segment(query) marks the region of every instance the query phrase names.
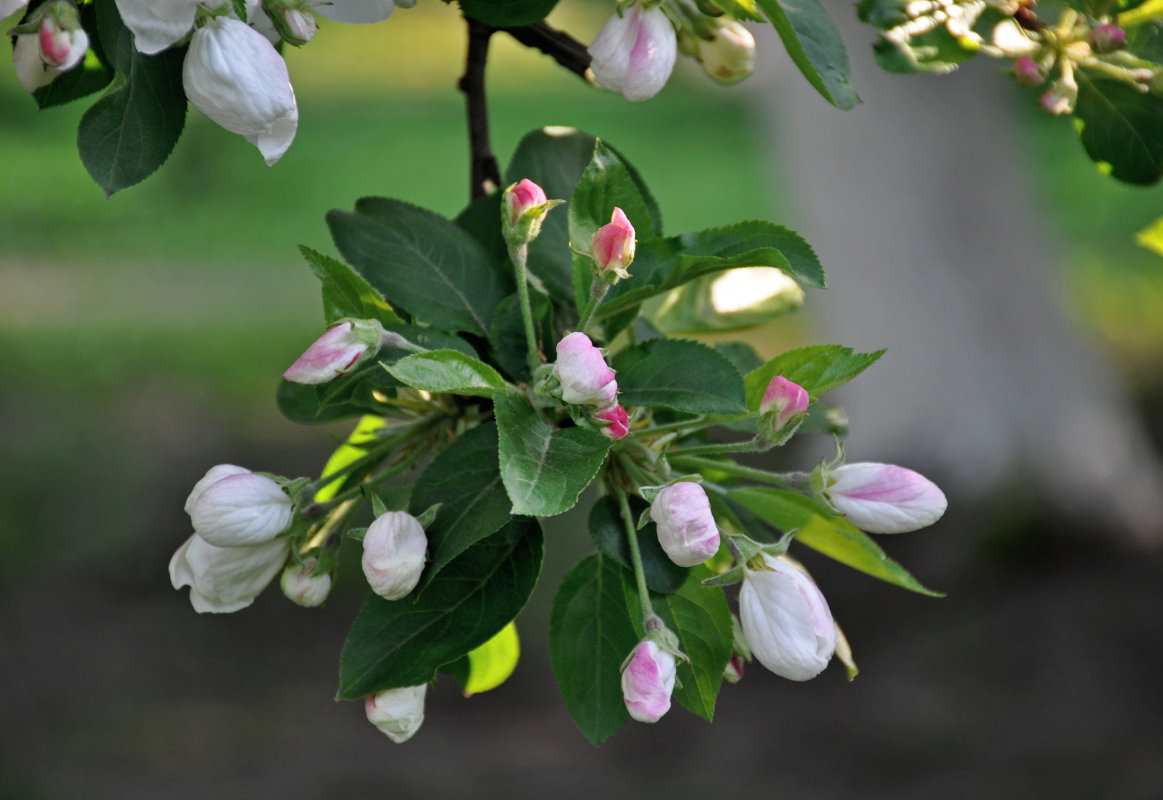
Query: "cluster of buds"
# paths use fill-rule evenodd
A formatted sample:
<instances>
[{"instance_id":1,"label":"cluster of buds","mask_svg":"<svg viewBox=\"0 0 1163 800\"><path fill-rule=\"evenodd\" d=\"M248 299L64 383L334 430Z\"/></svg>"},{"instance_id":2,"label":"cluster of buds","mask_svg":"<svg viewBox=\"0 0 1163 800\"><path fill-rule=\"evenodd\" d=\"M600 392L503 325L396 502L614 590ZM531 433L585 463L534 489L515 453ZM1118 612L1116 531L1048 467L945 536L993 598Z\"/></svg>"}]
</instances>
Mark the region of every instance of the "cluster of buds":
<instances>
[{"instance_id":1,"label":"cluster of buds","mask_svg":"<svg viewBox=\"0 0 1163 800\"><path fill-rule=\"evenodd\" d=\"M552 374L559 386L562 401L568 404L597 407L591 417L599 424L604 435L615 440L623 438L629 431L629 413L616 401L618 389L614 371L608 366L602 353L584 333L578 331L569 334L559 341L556 347L556 359L552 368Z\"/></svg>"},{"instance_id":2,"label":"cluster of buds","mask_svg":"<svg viewBox=\"0 0 1163 800\"><path fill-rule=\"evenodd\" d=\"M630 0L619 6L589 47L593 80L601 87L620 93L629 101L638 102L652 98L663 88L670 76L679 52L696 59L712 79L725 84L740 82L752 73L754 66L755 39L739 21L724 17L722 10L710 2L689 3L682 0Z\"/></svg>"}]
</instances>

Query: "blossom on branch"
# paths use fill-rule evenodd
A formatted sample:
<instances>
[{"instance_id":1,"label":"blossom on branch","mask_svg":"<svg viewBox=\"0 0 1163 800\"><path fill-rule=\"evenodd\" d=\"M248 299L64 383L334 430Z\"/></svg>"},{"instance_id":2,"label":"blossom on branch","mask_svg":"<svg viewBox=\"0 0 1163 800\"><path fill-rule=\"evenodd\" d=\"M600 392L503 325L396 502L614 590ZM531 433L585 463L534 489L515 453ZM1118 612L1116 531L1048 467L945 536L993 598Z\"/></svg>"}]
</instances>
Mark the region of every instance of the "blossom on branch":
<instances>
[{"instance_id":1,"label":"blossom on branch","mask_svg":"<svg viewBox=\"0 0 1163 800\"><path fill-rule=\"evenodd\" d=\"M600 350L594 345L587 335L579 331L568 335L558 342L556 349L557 359L553 367L553 374L561 384L562 398L565 403L596 406L600 409L608 409L616 403L617 385L613 370L609 368Z\"/></svg>"},{"instance_id":2,"label":"blossom on branch","mask_svg":"<svg viewBox=\"0 0 1163 800\"><path fill-rule=\"evenodd\" d=\"M857 527L872 533L903 533L926 527L936 522L944 513L947 507L947 500L940 488L923 476L909 469L894 465L866 462L847 464L827 471L827 483L822 491L827 501Z\"/></svg>"},{"instance_id":3,"label":"blossom on branch","mask_svg":"<svg viewBox=\"0 0 1163 800\"><path fill-rule=\"evenodd\" d=\"M368 528L363 539L362 568L370 586L375 593L388 600L397 600L406 596L418 584L424 565L428 542L423 528L415 517L403 511L392 511L380 515Z\"/></svg>"},{"instance_id":4,"label":"blossom on branch","mask_svg":"<svg viewBox=\"0 0 1163 800\"><path fill-rule=\"evenodd\" d=\"M690 481L680 481L661 490L651 504L650 517L656 524L659 542L669 558L676 564L683 567L690 567L702 563L713 556L718 551L720 544L719 530L711 511L709 499L701 486Z\"/></svg>"},{"instance_id":5,"label":"blossom on branch","mask_svg":"<svg viewBox=\"0 0 1163 800\"><path fill-rule=\"evenodd\" d=\"M424 706L427 684L388 690L367 696L365 700L365 712L368 720L395 743L403 743L412 737L420 728L424 720Z\"/></svg>"},{"instance_id":6,"label":"blossom on branch","mask_svg":"<svg viewBox=\"0 0 1163 800\"><path fill-rule=\"evenodd\" d=\"M289 543L281 538L255 546L243 547L218 547L207 542L195 533L176 551L169 564L169 572L174 589L190 586L190 602L197 613L230 613L249 606L281 570L289 552Z\"/></svg>"},{"instance_id":7,"label":"blossom on branch","mask_svg":"<svg viewBox=\"0 0 1163 800\"><path fill-rule=\"evenodd\" d=\"M591 68L596 82L607 89L621 93L626 99L635 102L647 100L657 94L666 83L673 69L677 53L677 37L671 22L658 6L644 8L640 5L635 5L623 13L616 13L604 26L588 49L592 57Z\"/></svg>"},{"instance_id":8,"label":"blossom on branch","mask_svg":"<svg viewBox=\"0 0 1163 800\"><path fill-rule=\"evenodd\" d=\"M740 621L744 636L754 658L773 673L794 681L804 681L815 677L827 666L836 648L837 638L835 625L827 602L812 579L803 571L786 559L760 554L762 565L759 569L746 568L739 596Z\"/></svg>"},{"instance_id":9,"label":"blossom on branch","mask_svg":"<svg viewBox=\"0 0 1163 800\"><path fill-rule=\"evenodd\" d=\"M637 645L622 672L621 685L625 705L632 718L639 722L652 723L656 722L669 711L676 677L676 661L674 655L660 648L658 644L650 640L643 640Z\"/></svg>"},{"instance_id":10,"label":"blossom on branch","mask_svg":"<svg viewBox=\"0 0 1163 800\"><path fill-rule=\"evenodd\" d=\"M233 465L217 465L210 470L195 485L185 504L185 509L190 516L195 532L209 543L219 547L252 546L270 541L288 528L293 514L293 501L273 479Z\"/></svg>"}]
</instances>

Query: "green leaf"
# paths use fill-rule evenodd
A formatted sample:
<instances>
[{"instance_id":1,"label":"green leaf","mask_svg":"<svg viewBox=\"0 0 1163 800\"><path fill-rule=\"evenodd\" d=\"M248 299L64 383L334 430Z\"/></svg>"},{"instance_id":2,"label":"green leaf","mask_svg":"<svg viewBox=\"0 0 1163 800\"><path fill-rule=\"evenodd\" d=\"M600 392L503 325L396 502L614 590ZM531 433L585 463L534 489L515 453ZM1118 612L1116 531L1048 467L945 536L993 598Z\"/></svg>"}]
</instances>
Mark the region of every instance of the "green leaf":
<instances>
[{"instance_id":1,"label":"green leaf","mask_svg":"<svg viewBox=\"0 0 1163 800\"><path fill-rule=\"evenodd\" d=\"M629 718L621 691L621 665L639 642L627 607L623 581L626 571L614 561L596 553L582 560L562 581L553 600L549 633L549 649L552 668L567 708L584 736L593 744L599 744L618 730Z\"/></svg>"},{"instance_id":2,"label":"green leaf","mask_svg":"<svg viewBox=\"0 0 1163 800\"><path fill-rule=\"evenodd\" d=\"M417 481L413 490L411 507L416 514L436 503L443 503L433 523L427 530L430 563L423 576L420 588L423 592L446 566L471 546L493 534L510 520L510 501L502 484L497 456L498 440L496 424L490 422L468 431L460 436L430 464Z\"/></svg>"},{"instance_id":3,"label":"green leaf","mask_svg":"<svg viewBox=\"0 0 1163 800\"><path fill-rule=\"evenodd\" d=\"M1146 228L1136 234L1135 238L1138 245L1163 257L1163 217L1161 217Z\"/></svg>"},{"instance_id":4,"label":"green leaf","mask_svg":"<svg viewBox=\"0 0 1163 800\"><path fill-rule=\"evenodd\" d=\"M513 291L512 274L496 268L481 244L461 227L437 214L400 201L378 198L363 198L357 202L355 213L333 210L327 214L327 221L335 243L344 257L387 302L429 325L453 332L466 331L487 337L496 306L504 296Z\"/></svg>"},{"instance_id":5,"label":"green leaf","mask_svg":"<svg viewBox=\"0 0 1163 800\"><path fill-rule=\"evenodd\" d=\"M588 521L589 534L601 552L628 569L632 567L625 526L617 500L611 496L598 498L591 510ZM655 523L651 520L642 528L636 531L647 585L651 591L666 594L674 593L685 581L689 569L677 565L667 557L659 542ZM629 500L632 519L637 520L649 507L645 501L633 495Z\"/></svg>"},{"instance_id":6,"label":"green leaf","mask_svg":"<svg viewBox=\"0 0 1163 800\"><path fill-rule=\"evenodd\" d=\"M497 395L493 402L499 433L499 457L502 479L512 503L511 514L545 517L563 513L576 505L581 492L590 484L604 461L612 441L597 431L579 427L557 430L542 420L534 409L522 398L507 393Z\"/></svg>"},{"instance_id":7,"label":"green leaf","mask_svg":"<svg viewBox=\"0 0 1163 800\"><path fill-rule=\"evenodd\" d=\"M627 407L661 405L677 411L695 414L741 414L746 412L742 378L728 359L711 348L694 341L670 339L655 339L623 351L616 357L612 366L616 372L620 393L618 401Z\"/></svg>"},{"instance_id":8,"label":"green leaf","mask_svg":"<svg viewBox=\"0 0 1163 800\"><path fill-rule=\"evenodd\" d=\"M517 616L535 585L541 566L544 540L537 521L529 519L514 519L488 538L472 546L441 571L420 597L389 601L372 594L366 600L350 630L341 655L339 699L355 699L387 689L418 685L431 680L442 665L452 662L490 639Z\"/></svg>"},{"instance_id":9,"label":"green leaf","mask_svg":"<svg viewBox=\"0 0 1163 800\"><path fill-rule=\"evenodd\" d=\"M818 0L757 0L760 7L774 26L790 56L802 73L824 98L838 108L850 109L860 102L851 82L848 56L838 29Z\"/></svg>"},{"instance_id":10,"label":"green leaf","mask_svg":"<svg viewBox=\"0 0 1163 800\"><path fill-rule=\"evenodd\" d=\"M365 414L381 414L387 409L373 397L373 391L395 385L395 381L374 361L369 361L359 367L355 372L326 384L308 385L281 380L277 390L276 399L279 410L287 419L302 424L322 424Z\"/></svg>"},{"instance_id":11,"label":"green leaf","mask_svg":"<svg viewBox=\"0 0 1163 800\"><path fill-rule=\"evenodd\" d=\"M138 183L156 171L169 157L184 127L187 103L182 84L182 68L186 47L170 49L155 56L147 56L134 51L129 57L129 67L125 83L116 91L101 98L82 115L78 130L78 149L82 162L92 177L108 195Z\"/></svg>"},{"instance_id":12,"label":"green leaf","mask_svg":"<svg viewBox=\"0 0 1163 800\"><path fill-rule=\"evenodd\" d=\"M491 26L500 27L513 27L527 25L543 20L557 4L558 0L458 0L465 15Z\"/></svg>"},{"instance_id":13,"label":"green leaf","mask_svg":"<svg viewBox=\"0 0 1163 800\"><path fill-rule=\"evenodd\" d=\"M868 353L854 353L852 348L827 344L809 346L788 351L772 359L761 367L749 373L744 379L747 407L753 411L758 410L764 391L772 378L779 375L801 386L814 398L853 379L882 356L885 350Z\"/></svg>"},{"instance_id":14,"label":"green leaf","mask_svg":"<svg viewBox=\"0 0 1163 800\"><path fill-rule=\"evenodd\" d=\"M1156 183L1163 175L1163 99L1153 94L1140 92L1125 84L1107 80L1092 80L1086 73L1078 72L1079 94L1074 116L1082 123L1080 134L1082 143L1089 157L1109 169L1110 174L1117 179L1132 184L1146 185Z\"/></svg>"},{"instance_id":15,"label":"green leaf","mask_svg":"<svg viewBox=\"0 0 1163 800\"><path fill-rule=\"evenodd\" d=\"M821 288L825 285L824 272L811 246L795 232L776 224L760 221L746 221L737 224L639 243L631 270L632 277L615 285L598 311L598 316L604 318L633 307L650 297L671 290L697 278L731 268L764 266L780 268L806 285Z\"/></svg>"},{"instance_id":16,"label":"green leaf","mask_svg":"<svg viewBox=\"0 0 1163 800\"><path fill-rule=\"evenodd\" d=\"M714 345L714 349L727 358L741 375L745 375L751 371L760 367L765 363L752 346L743 342L720 342Z\"/></svg>"},{"instance_id":17,"label":"green leaf","mask_svg":"<svg viewBox=\"0 0 1163 800\"><path fill-rule=\"evenodd\" d=\"M98 35L90 35L90 50L80 64L65 72L57 75L51 83L36 90L33 95L39 109L43 109L64 104L104 89L114 78L115 70L102 49L96 6L89 3L79 8L82 26L89 32L98 31Z\"/></svg>"},{"instance_id":18,"label":"green leaf","mask_svg":"<svg viewBox=\"0 0 1163 800\"><path fill-rule=\"evenodd\" d=\"M497 392L506 390L506 383L496 370L479 360L455 350L437 350L430 352L410 355L392 364L385 364L385 369L396 379L409 386L429 392L490 397Z\"/></svg>"},{"instance_id":19,"label":"green leaf","mask_svg":"<svg viewBox=\"0 0 1163 800\"><path fill-rule=\"evenodd\" d=\"M729 499L754 513L766 522L782 531L797 530L795 540L839 562L877 578L917 593L938 597L945 595L926 588L898 563L889 558L871 538L841 517L825 516L811 499L793 492L763 487L748 487L729 491Z\"/></svg>"},{"instance_id":20,"label":"green leaf","mask_svg":"<svg viewBox=\"0 0 1163 800\"><path fill-rule=\"evenodd\" d=\"M526 383L532 380L527 357L527 346L523 318L517 293L507 297L498 305L490 332L490 343L494 360L513 380ZM538 348L542 353L553 352L552 308L550 300L542 293L530 289L530 302Z\"/></svg>"},{"instance_id":21,"label":"green leaf","mask_svg":"<svg viewBox=\"0 0 1163 800\"><path fill-rule=\"evenodd\" d=\"M344 263L316 251L304 245L299 245L300 251L321 283L325 320L328 325L341 318L376 319L386 324L403 322L378 292L359 275Z\"/></svg>"},{"instance_id":22,"label":"green leaf","mask_svg":"<svg viewBox=\"0 0 1163 800\"><path fill-rule=\"evenodd\" d=\"M709 722L713 719L715 701L723 679L724 670L733 650L732 618L723 589L703 586L693 570L676 593L665 595L651 594L650 600L655 612L677 636L681 651L691 659L689 664L679 659L677 663L677 682L673 697L678 703ZM627 608L637 608L638 594L632 580L625 580L624 585ZM641 632L641 623L635 618L635 628Z\"/></svg>"}]
</instances>

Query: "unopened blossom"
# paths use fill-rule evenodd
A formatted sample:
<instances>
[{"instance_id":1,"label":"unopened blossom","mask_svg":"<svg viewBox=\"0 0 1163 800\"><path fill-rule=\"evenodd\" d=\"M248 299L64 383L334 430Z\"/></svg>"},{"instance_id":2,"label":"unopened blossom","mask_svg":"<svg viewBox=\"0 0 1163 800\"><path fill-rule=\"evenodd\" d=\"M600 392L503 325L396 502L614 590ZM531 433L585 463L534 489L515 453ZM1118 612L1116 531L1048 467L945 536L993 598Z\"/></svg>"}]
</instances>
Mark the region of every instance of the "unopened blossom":
<instances>
[{"instance_id":1,"label":"unopened blossom","mask_svg":"<svg viewBox=\"0 0 1163 800\"><path fill-rule=\"evenodd\" d=\"M634 102L647 100L657 94L667 82L675 63L677 52L676 30L659 6L644 8L637 4L620 14L615 13L604 26L588 49L592 58L591 67L595 80L604 88L621 93L626 99Z\"/></svg>"},{"instance_id":2,"label":"unopened blossom","mask_svg":"<svg viewBox=\"0 0 1163 800\"><path fill-rule=\"evenodd\" d=\"M1022 56L1032 56L1042 48L1040 42L1032 39L1029 33L1013 18L1006 18L994 26L991 35L992 45L999 50L1003 56L1011 58L1018 58Z\"/></svg>"},{"instance_id":3,"label":"unopened blossom","mask_svg":"<svg viewBox=\"0 0 1163 800\"><path fill-rule=\"evenodd\" d=\"M753 73L756 44L753 36L747 28L737 21L723 17L717 19L715 28L709 39L699 39L697 43L697 58L709 77L720 83L731 84L741 81Z\"/></svg>"},{"instance_id":4,"label":"unopened blossom","mask_svg":"<svg viewBox=\"0 0 1163 800\"><path fill-rule=\"evenodd\" d=\"M613 370L609 368L601 352L583 332L574 332L564 337L556 346L557 358L553 367L553 374L561 385L562 398L565 403L596 406L600 409L608 409L616 403L617 385Z\"/></svg>"},{"instance_id":5,"label":"unopened blossom","mask_svg":"<svg viewBox=\"0 0 1163 800\"><path fill-rule=\"evenodd\" d=\"M618 404L610 408L594 414L594 419L606 423L601 430L602 434L616 441L626 436L629 431L629 418L626 409Z\"/></svg>"},{"instance_id":6,"label":"unopened blossom","mask_svg":"<svg viewBox=\"0 0 1163 800\"><path fill-rule=\"evenodd\" d=\"M290 526L293 511L293 501L273 479L233 465L220 465L211 469L195 486L188 498L185 505L196 533L209 543L221 547L251 546L271 541Z\"/></svg>"},{"instance_id":7,"label":"unopened blossom","mask_svg":"<svg viewBox=\"0 0 1163 800\"><path fill-rule=\"evenodd\" d=\"M365 710L368 720L395 743L403 743L412 737L420 728L424 720L424 707L427 684L388 690L367 696L365 700Z\"/></svg>"},{"instance_id":8,"label":"unopened blossom","mask_svg":"<svg viewBox=\"0 0 1163 800\"><path fill-rule=\"evenodd\" d=\"M418 583L423 570L427 548L427 538L423 528L415 517L403 511L392 511L381 515L368 527L363 539L362 568L370 586L375 593L388 600L397 600L407 595Z\"/></svg>"},{"instance_id":9,"label":"unopened blossom","mask_svg":"<svg viewBox=\"0 0 1163 800\"><path fill-rule=\"evenodd\" d=\"M702 563L713 556L719 550L720 540L719 530L711 511L708 497L702 487L695 482L681 481L660 490L651 505L650 516L656 524L659 542L669 558L679 566L689 567Z\"/></svg>"},{"instance_id":10,"label":"unopened blossom","mask_svg":"<svg viewBox=\"0 0 1163 800\"><path fill-rule=\"evenodd\" d=\"M289 562L281 574L280 586L285 596L302 607L318 607L325 601L331 591L332 579L330 572L323 572L319 574L313 574L317 566L317 560L312 558L300 563Z\"/></svg>"},{"instance_id":11,"label":"unopened blossom","mask_svg":"<svg viewBox=\"0 0 1163 800\"><path fill-rule=\"evenodd\" d=\"M228 17L216 17L194 32L183 67L183 87L191 103L225 129L241 135L259 149L268 165L276 163L286 152L295 136L298 120L298 109L285 62L266 37L239 20Z\"/></svg>"},{"instance_id":12,"label":"unopened blossom","mask_svg":"<svg viewBox=\"0 0 1163 800\"><path fill-rule=\"evenodd\" d=\"M630 277L626 269L633 260L636 248L635 229L621 208L614 207L610 222L598 228L592 239L592 258L599 273L610 273L622 279Z\"/></svg>"},{"instance_id":13,"label":"unopened blossom","mask_svg":"<svg viewBox=\"0 0 1163 800\"><path fill-rule=\"evenodd\" d=\"M1090 32L1089 41L1094 51L1098 53L1108 53L1122 48L1126 45L1127 34L1125 30L1114 24L1104 23L1093 28Z\"/></svg>"},{"instance_id":14,"label":"unopened blossom","mask_svg":"<svg viewBox=\"0 0 1163 800\"><path fill-rule=\"evenodd\" d=\"M1028 56L1023 56L1015 60L1013 67L1013 73L1015 78L1020 85L1031 87L1038 86L1044 83L1046 78L1040 66L1033 59Z\"/></svg>"},{"instance_id":15,"label":"unopened blossom","mask_svg":"<svg viewBox=\"0 0 1163 800\"><path fill-rule=\"evenodd\" d=\"M332 326L310 346L283 374L284 379L291 382L306 384L319 384L328 382L352 370L366 354L377 352L385 340L385 332L378 320L345 320Z\"/></svg>"},{"instance_id":16,"label":"unopened blossom","mask_svg":"<svg viewBox=\"0 0 1163 800\"><path fill-rule=\"evenodd\" d=\"M764 439L781 443L787 440L806 415L810 402L810 397L805 389L792 381L777 375L770 380L765 390L759 409L760 417L759 430Z\"/></svg>"},{"instance_id":17,"label":"unopened blossom","mask_svg":"<svg viewBox=\"0 0 1163 800\"><path fill-rule=\"evenodd\" d=\"M947 509L947 500L940 488L923 476L909 469L889 464L864 462L847 464L828 471L827 485L821 490L829 503L857 527L872 533L901 533L920 529L936 522Z\"/></svg>"},{"instance_id":18,"label":"unopened blossom","mask_svg":"<svg viewBox=\"0 0 1163 800\"><path fill-rule=\"evenodd\" d=\"M812 579L803 571L785 559L760 553L763 563L760 569L745 568L739 598L740 621L744 636L754 658L773 673L792 680L805 681L817 676L828 664L836 648L836 629L827 602Z\"/></svg>"},{"instance_id":19,"label":"unopened blossom","mask_svg":"<svg viewBox=\"0 0 1163 800\"><path fill-rule=\"evenodd\" d=\"M512 247L528 244L539 235L542 224L550 209L560 204L560 200L549 200L541 186L528 179L523 179L504 190L502 201L502 212L503 234L506 242Z\"/></svg>"},{"instance_id":20,"label":"unopened blossom","mask_svg":"<svg viewBox=\"0 0 1163 800\"><path fill-rule=\"evenodd\" d=\"M317 31L317 23L310 9L308 0L262 0L262 10L270 21L282 40L294 46L301 46L309 42Z\"/></svg>"},{"instance_id":21,"label":"unopened blossom","mask_svg":"<svg viewBox=\"0 0 1163 800\"><path fill-rule=\"evenodd\" d=\"M724 669L724 679L729 683L737 683L742 680L744 672L745 663L743 657L737 653L733 653L729 659Z\"/></svg>"},{"instance_id":22,"label":"unopened blossom","mask_svg":"<svg viewBox=\"0 0 1163 800\"><path fill-rule=\"evenodd\" d=\"M66 2L54 2L40 7L37 13L44 13L35 32L17 34L15 38L13 53L13 63L19 81L24 89L30 93L52 82L58 75L75 67L82 62L89 45L88 35L82 27L76 7Z\"/></svg>"},{"instance_id":23,"label":"unopened blossom","mask_svg":"<svg viewBox=\"0 0 1163 800\"><path fill-rule=\"evenodd\" d=\"M625 704L630 716L639 722L656 723L670 708L676 675L676 663L674 655L660 648L658 644L650 640L642 640L635 648L622 673L621 686Z\"/></svg>"},{"instance_id":24,"label":"unopened blossom","mask_svg":"<svg viewBox=\"0 0 1163 800\"><path fill-rule=\"evenodd\" d=\"M254 546L238 547L218 547L207 542L195 533L176 551L169 564L169 571L173 588L178 589L189 585L191 605L199 613L230 613L249 606L282 569L289 553L289 542L285 539L278 539Z\"/></svg>"},{"instance_id":25,"label":"unopened blossom","mask_svg":"<svg viewBox=\"0 0 1163 800\"><path fill-rule=\"evenodd\" d=\"M1040 101L1045 110L1055 116L1072 113L1078 98L1078 86L1072 76L1066 76L1052 83L1049 89L1041 95Z\"/></svg>"}]
</instances>

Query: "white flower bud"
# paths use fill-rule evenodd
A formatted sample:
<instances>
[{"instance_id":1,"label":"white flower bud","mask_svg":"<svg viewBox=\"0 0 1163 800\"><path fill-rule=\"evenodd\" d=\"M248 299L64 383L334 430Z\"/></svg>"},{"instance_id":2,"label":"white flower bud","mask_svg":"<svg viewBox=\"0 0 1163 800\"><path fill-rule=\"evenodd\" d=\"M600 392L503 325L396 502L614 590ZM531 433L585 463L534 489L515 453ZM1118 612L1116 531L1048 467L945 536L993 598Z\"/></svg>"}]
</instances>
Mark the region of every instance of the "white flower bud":
<instances>
[{"instance_id":1,"label":"white flower bud","mask_svg":"<svg viewBox=\"0 0 1163 800\"><path fill-rule=\"evenodd\" d=\"M754 658L773 673L792 680L804 681L815 677L826 667L835 650L837 641L835 625L826 601L816 585L807 574L786 560L761 553L765 568L756 570L746 569L739 597L740 621L744 636Z\"/></svg>"},{"instance_id":2,"label":"white flower bud","mask_svg":"<svg viewBox=\"0 0 1163 800\"><path fill-rule=\"evenodd\" d=\"M387 335L380 323L374 320L345 320L334 325L321 336L284 372L283 378L291 382L306 384L319 384L328 382L352 370L366 354L378 352Z\"/></svg>"},{"instance_id":3,"label":"white flower bud","mask_svg":"<svg viewBox=\"0 0 1163 800\"><path fill-rule=\"evenodd\" d=\"M676 661L674 655L660 648L656 641L642 640L635 648L622 673L621 684L625 705L632 718L639 722L652 723L656 722L669 711L676 678Z\"/></svg>"},{"instance_id":4,"label":"white flower bud","mask_svg":"<svg viewBox=\"0 0 1163 800\"><path fill-rule=\"evenodd\" d=\"M219 547L236 547L257 545L274 539L290 525L293 512L293 501L274 480L233 465L218 465L210 470L194 487L185 504L185 508L191 519L195 532L207 542Z\"/></svg>"},{"instance_id":5,"label":"white flower bud","mask_svg":"<svg viewBox=\"0 0 1163 800\"><path fill-rule=\"evenodd\" d=\"M190 599L193 609L199 613L230 613L249 606L281 569L289 553L289 543L285 540L276 540L252 547L217 547L208 543L195 533L176 552L170 561L169 572L174 589L191 586Z\"/></svg>"},{"instance_id":6,"label":"white flower bud","mask_svg":"<svg viewBox=\"0 0 1163 800\"><path fill-rule=\"evenodd\" d=\"M877 463L850 463L828 471L823 493L831 505L857 527L872 533L901 533L917 530L935 523L947 509L947 499L938 486L916 472L899 466Z\"/></svg>"},{"instance_id":7,"label":"white flower bud","mask_svg":"<svg viewBox=\"0 0 1163 800\"><path fill-rule=\"evenodd\" d=\"M367 696L365 703L365 710L368 720L395 743L403 743L412 737L420 728L424 720L424 706L427 684L417 686L398 688Z\"/></svg>"},{"instance_id":8,"label":"white flower bud","mask_svg":"<svg viewBox=\"0 0 1163 800\"><path fill-rule=\"evenodd\" d=\"M89 45L88 35L82 27L76 7L66 2L54 2L40 7L37 13L43 13L37 32L17 35L13 52L14 67L22 87L31 94L38 89L51 83L58 75L75 67L82 61Z\"/></svg>"},{"instance_id":9,"label":"white flower bud","mask_svg":"<svg viewBox=\"0 0 1163 800\"><path fill-rule=\"evenodd\" d=\"M711 39L699 39L697 43L697 57L707 74L716 81L725 84L734 84L753 74L756 44L751 32L739 22L733 19L719 18Z\"/></svg>"},{"instance_id":10,"label":"white flower bud","mask_svg":"<svg viewBox=\"0 0 1163 800\"><path fill-rule=\"evenodd\" d=\"M392 511L379 516L368 528L363 539L362 567L369 584L374 592L388 600L397 600L407 595L417 585L424 567L427 545L427 538L423 528L415 517L403 511Z\"/></svg>"},{"instance_id":11,"label":"white flower bud","mask_svg":"<svg viewBox=\"0 0 1163 800\"><path fill-rule=\"evenodd\" d=\"M594 405L601 409L609 408L616 403L617 385L613 370L607 365L601 352L583 332L574 332L564 337L556 346L557 359L553 366L553 374L561 384L563 402L573 404Z\"/></svg>"},{"instance_id":12,"label":"white flower bud","mask_svg":"<svg viewBox=\"0 0 1163 800\"><path fill-rule=\"evenodd\" d=\"M636 102L649 99L661 90L671 74L677 56L677 38L673 26L659 6L644 9L636 4L620 16L616 13L604 26L588 49L592 57L591 68L595 80L604 88L621 93L628 100Z\"/></svg>"},{"instance_id":13,"label":"white flower bud","mask_svg":"<svg viewBox=\"0 0 1163 800\"><path fill-rule=\"evenodd\" d=\"M690 567L702 563L716 554L720 544L720 536L717 525L712 514L708 497L702 487L695 483L682 481L660 490L652 503L650 513L652 520L656 523L659 542L669 558L679 566Z\"/></svg>"},{"instance_id":14,"label":"white flower bud","mask_svg":"<svg viewBox=\"0 0 1163 800\"><path fill-rule=\"evenodd\" d=\"M298 119L297 105L284 60L264 36L239 20L228 17L216 17L194 33L183 67L183 86L191 103L225 129L241 135L259 149L268 165L273 165L285 154L295 136Z\"/></svg>"},{"instance_id":15,"label":"white flower bud","mask_svg":"<svg viewBox=\"0 0 1163 800\"><path fill-rule=\"evenodd\" d=\"M332 587L332 578L329 572L313 575L317 563L316 559L312 558L301 564L288 563L280 578L280 586L286 597L302 607L318 607L327 599Z\"/></svg>"}]
</instances>

